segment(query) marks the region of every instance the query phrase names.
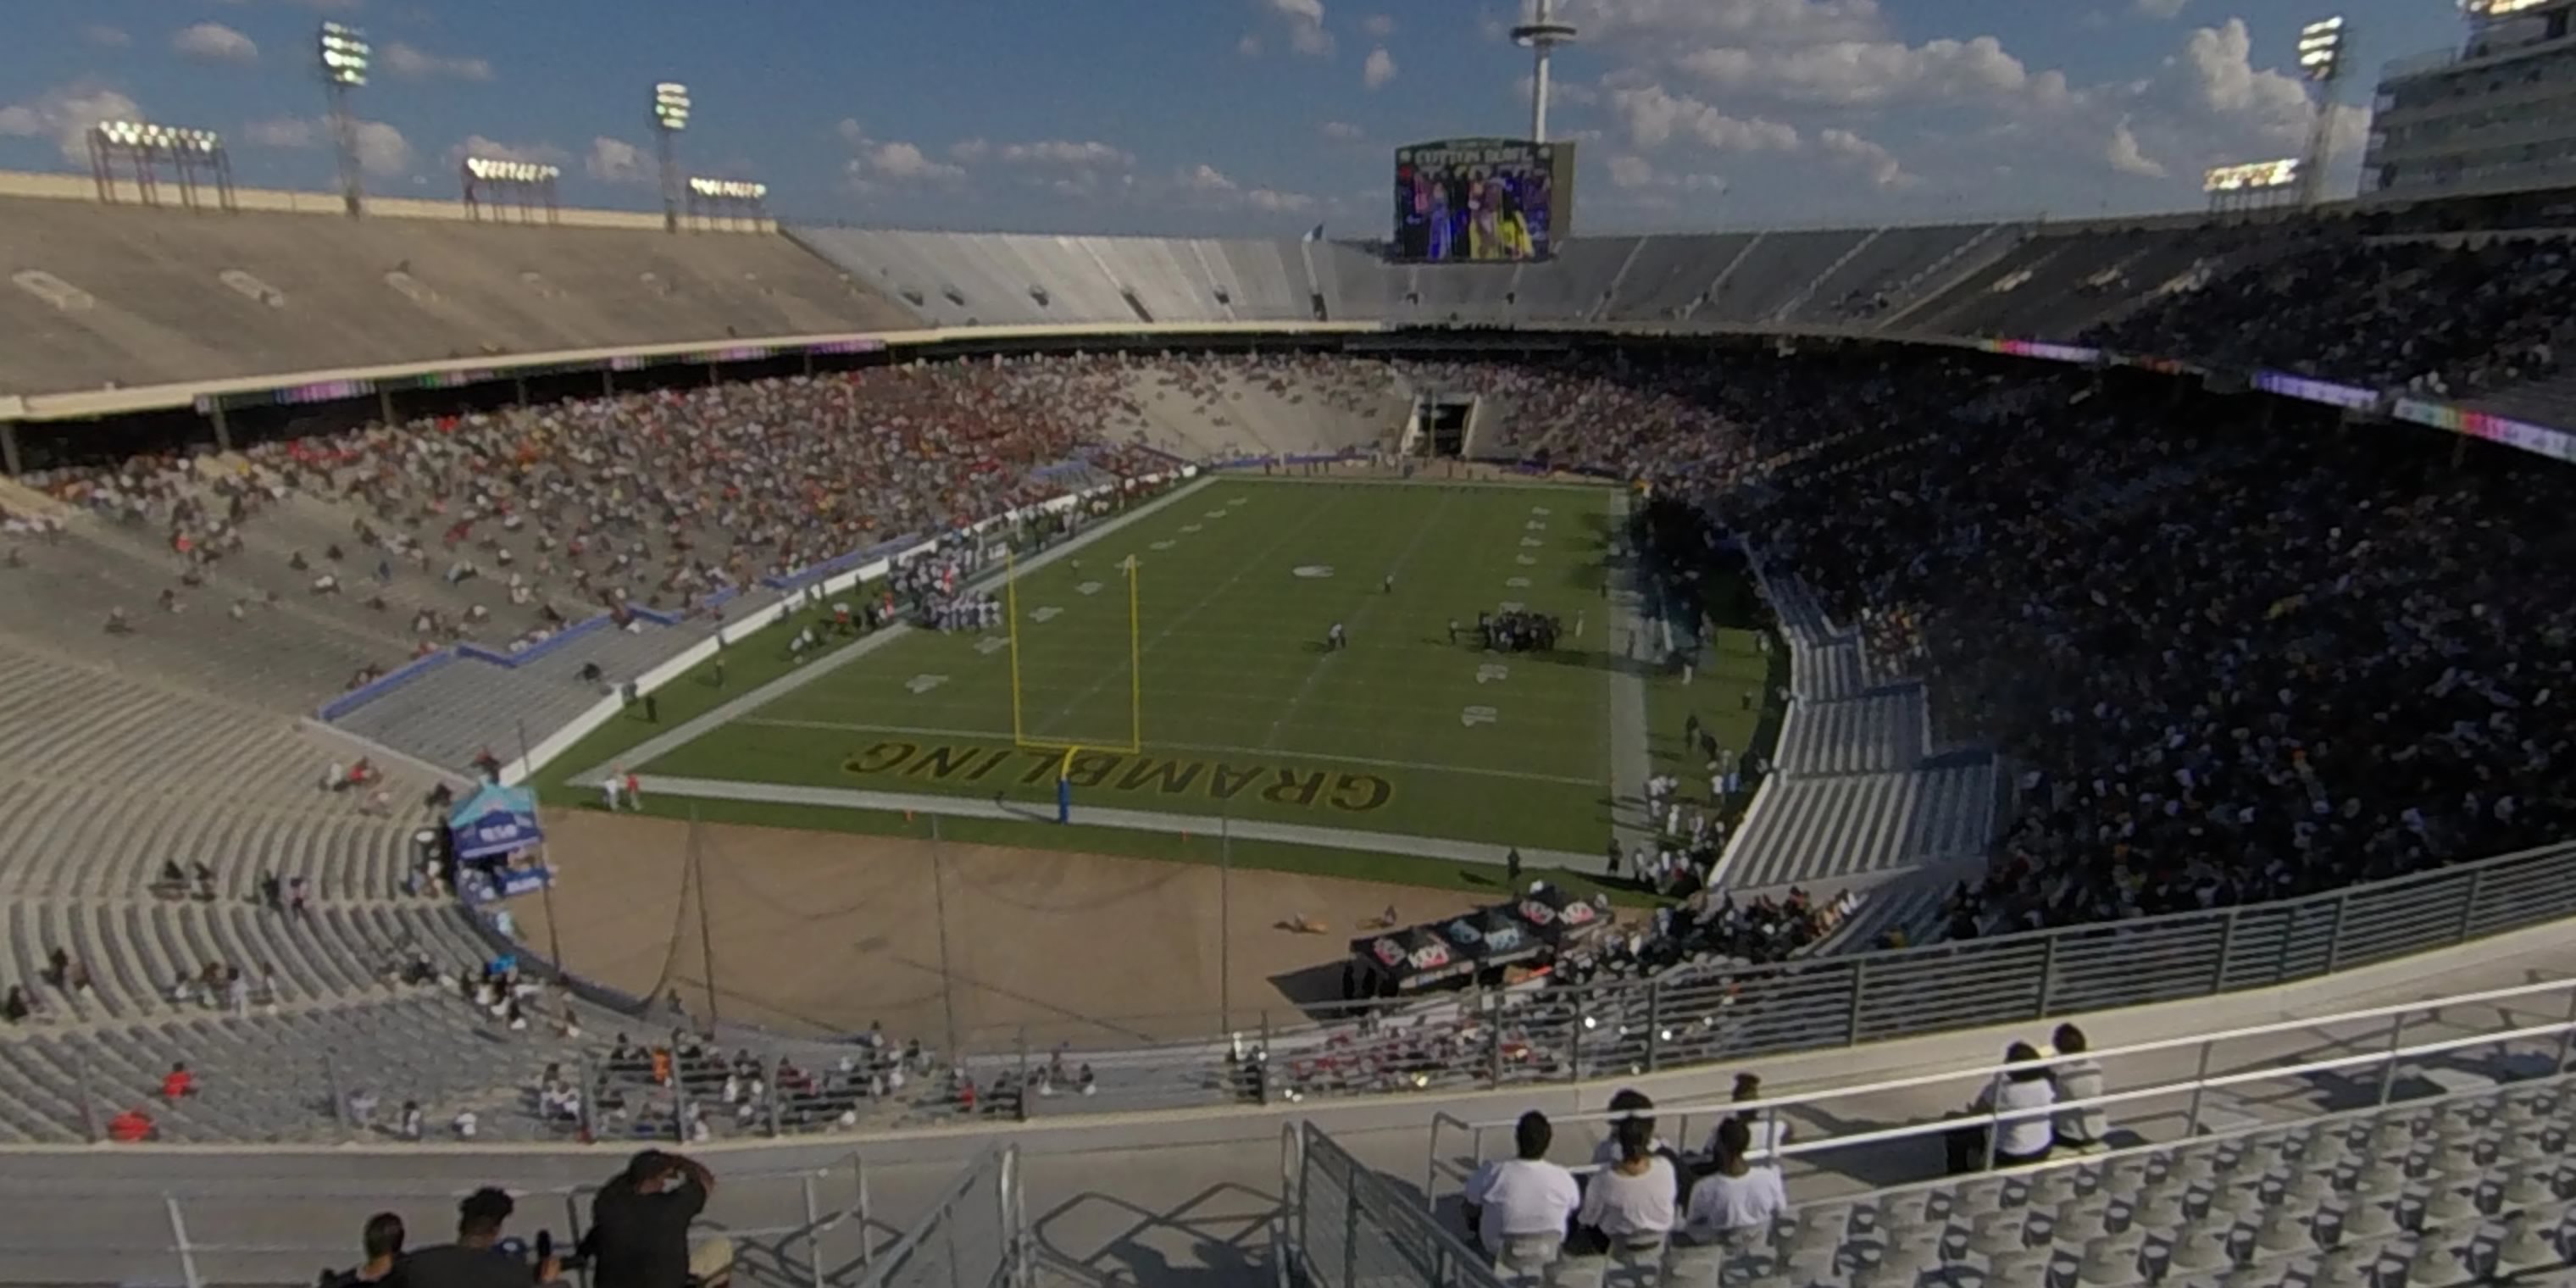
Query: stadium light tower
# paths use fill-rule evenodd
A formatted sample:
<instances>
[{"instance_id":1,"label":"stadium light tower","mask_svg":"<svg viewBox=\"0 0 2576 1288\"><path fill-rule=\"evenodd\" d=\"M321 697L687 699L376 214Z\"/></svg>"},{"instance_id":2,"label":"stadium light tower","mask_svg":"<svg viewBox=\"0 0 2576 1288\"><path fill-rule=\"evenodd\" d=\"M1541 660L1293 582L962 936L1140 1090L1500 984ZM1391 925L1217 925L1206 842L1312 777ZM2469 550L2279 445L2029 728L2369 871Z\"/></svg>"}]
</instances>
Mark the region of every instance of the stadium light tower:
<instances>
[{"instance_id":1,"label":"stadium light tower","mask_svg":"<svg viewBox=\"0 0 2576 1288\"><path fill-rule=\"evenodd\" d=\"M687 126L692 107L689 91L684 84L663 81L655 86L653 102L654 124L658 138L662 188L666 215L666 231L677 232L680 226L681 181L676 156L676 138Z\"/></svg>"},{"instance_id":2,"label":"stadium light tower","mask_svg":"<svg viewBox=\"0 0 2576 1288\"><path fill-rule=\"evenodd\" d=\"M349 103L350 90L365 86L372 56L371 47L359 30L334 21L325 21L320 26L317 47L329 108L329 122L335 143L345 210L353 218L362 215L363 197L354 118Z\"/></svg>"},{"instance_id":3,"label":"stadium light tower","mask_svg":"<svg viewBox=\"0 0 2576 1288\"><path fill-rule=\"evenodd\" d=\"M1534 55L1532 124L1530 136L1532 142L1544 142L1547 137L1547 112L1550 94L1550 72L1552 51L1558 46L1573 43L1578 35L1573 25L1553 20L1553 0L1535 0L1532 20L1513 28L1511 34L1516 43L1532 49Z\"/></svg>"},{"instance_id":4,"label":"stadium light tower","mask_svg":"<svg viewBox=\"0 0 2576 1288\"><path fill-rule=\"evenodd\" d=\"M2346 63L2347 20L2339 15L2310 22L2302 28L2298 45L2299 65L2305 78L2318 86L2314 121L2302 169L2301 203L2311 207L2322 201L2337 108L2335 93Z\"/></svg>"},{"instance_id":5,"label":"stadium light tower","mask_svg":"<svg viewBox=\"0 0 2576 1288\"><path fill-rule=\"evenodd\" d=\"M562 171L555 165L505 159L469 157L462 162L463 195L469 218L480 222L487 203L495 220L503 218L515 207L522 222L534 222L541 208L546 222L556 223L558 211L556 185Z\"/></svg>"},{"instance_id":6,"label":"stadium light tower","mask_svg":"<svg viewBox=\"0 0 2576 1288\"><path fill-rule=\"evenodd\" d=\"M212 183L219 208L228 211L236 209L228 155L219 135L211 131L134 121L107 121L90 128L86 139L100 201L110 205L118 202L117 162L129 162L134 170L138 199L145 205L158 205L157 176L164 164L173 169L179 181L183 206L198 210L200 177Z\"/></svg>"},{"instance_id":7,"label":"stadium light tower","mask_svg":"<svg viewBox=\"0 0 2576 1288\"><path fill-rule=\"evenodd\" d=\"M704 221L711 226L730 226L737 222L756 230L765 218L766 184L701 177L687 179L687 206L692 221Z\"/></svg>"}]
</instances>

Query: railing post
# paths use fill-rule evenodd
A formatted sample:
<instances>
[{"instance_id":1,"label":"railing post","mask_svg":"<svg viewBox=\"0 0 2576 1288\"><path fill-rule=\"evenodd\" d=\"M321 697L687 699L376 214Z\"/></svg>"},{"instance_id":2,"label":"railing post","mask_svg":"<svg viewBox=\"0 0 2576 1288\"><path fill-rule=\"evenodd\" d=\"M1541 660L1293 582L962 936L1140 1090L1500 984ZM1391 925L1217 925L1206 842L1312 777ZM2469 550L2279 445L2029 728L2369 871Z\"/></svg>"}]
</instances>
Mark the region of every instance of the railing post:
<instances>
[{"instance_id":1,"label":"railing post","mask_svg":"<svg viewBox=\"0 0 2576 1288\"><path fill-rule=\"evenodd\" d=\"M2053 932L2047 935L2043 941L2043 958L2039 981L2039 987L2035 1019L2044 1019L2050 1015L2059 944L2061 934Z\"/></svg>"},{"instance_id":2,"label":"railing post","mask_svg":"<svg viewBox=\"0 0 2576 1288\"><path fill-rule=\"evenodd\" d=\"M186 1288L203 1288L203 1282L197 1267L180 1203L175 1195L164 1194L165 1206L168 1221L182 1272L182 1281Z\"/></svg>"},{"instance_id":3,"label":"railing post","mask_svg":"<svg viewBox=\"0 0 2576 1288\"><path fill-rule=\"evenodd\" d=\"M2339 970L2343 938L2350 899L2349 887L2337 892L2334 904L2334 918L2330 931L2327 961L2324 974L2331 975Z\"/></svg>"},{"instance_id":4,"label":"railing post","mask_svg":"<svg viewBox=\"0 0 2576 1288\"><path fill-rule=\"evenodd\" d=\"M810 1288L824 1288L825 1276L820 1261L820 1217L816 1182L813 1174L808 1173L800 1180L805 1214L805 1244Z\"/></svg>"},{"instance_id":5,"label":"railing post","mask_svg":"<svg viewBox=\"0 0 2576 1288\"><path fill-rule=\"evenodd\" d=\"M2406 1014L2400 1011L2393 1019L2392 1030L2379 1088L2378 1105L2383 1108L2390 1104L2399 1062L2399 1055L2406 1026Z\"/></svg>"},{"instance_id":6,"label":"railing post","mask_svg":"<svg viewBox=\"0 0 2576 1288\"><path fill-rule=\"evenodd\" d=\"M2228 979L2241 911L2241 905L2231 905L2226 909L2222 922L2221 940L2215 958L2214 971L2208 992L2213 995L2224 991Z\"/></svg>"},{"instance_id":7,"label":"railing post","mask_svg":"<svg viewBox=\"0 0 2576 1288\"><path fill-rule=\"evenodd\" d=\"M1501 1083L1502 1063L1502 1024L1500 1010L1493 1004L1495 999L1489 992L1479 992L1476 1003L1483 1015L1487 1040L1487 1089L1498 1089Z\"/></svg>"},{"instance_id":8,"label":"railing post","mask_svg":"<svg viewBox=\"0 0 2576 1288\"><path fill-rule=\"evenodd\" d=\"M1647 985L1647 1026L1645 1038L1644 1071L1650 1074L1656 1072L1659 1066L1661 1041L1660 981L1650 980Z\"/></svg>"},{"instance_id":9,"label":"railing post","mask_svg":"<svg viewBox=\"0 0 2576 1288\"><path fill-rule=\"evenodd\" d=\"M2576 1049L2576 988L2570 988L2569 993L2569 1003L2566 1017L2567 1027L2562 1029L2556 1068L2556 1073L2565 1074L2570 1069L2571 1049Z\"/></svg>"},{"instance_id":10,"label":"railing post","mask_svg":"<svg viewBox=\"0 0 2576 1288\"><path fill-rule=\"evenodd\" d=\"M1345 1228L1343 1238L1344 1257L1343 1276L1336 1288L1355 1288L1358 1283L1358 1271L1360 1212L1359 1182L1357 1176L1345 1176L1343 1185L1345 1197L1344 1212Z\"/></svg>"},{"instance_id":11,"label":"railing post","mask_svg":"<svg viewBox=\"0 0 2576 1288\"><path fill-rule=\"evenodd\" d=\"M1018 1066L1016 1120L1025 1123L1031 1116L1030 1054L1026 1027L1024 1023L1017 1029Z\"/></svg>"},{"instance_id":12,"label":"railing post","mask_svg":"<svg viewBox=\"0 0 2576 1288\"><path fill-rule=\"evenodd\" d=\"M2465 943L2471 938L2482 890L2486 868L2482 865L2469 868L2466 894L2462 906L2459 924L2454 937L2454 943Z\"/></svg>"},{"instance_id":13,"label":"railing post","mask_svg":"<svg viewBox=\"0 0 2576 1288\"><path fill-rule=\"evenodd\" d=\"M767 1102L765 1116L769 1135L773 1140L783 1135L783 1103L785 1095L782 1074L786 1067L785 1057L781 1056L767 1071L769 1076L764 1079Z\"/></svg>"},{"instance_id":14,"label":"railing post","mask_svg":"<svg viewBox=\"0 0 2576 1288\"><path fill-rule=\"evenodd\" d=\"M875 1246L876 1234L872 1218L872 1207L865 1157L854 1152L851 1156L855 1178L856 1206L862 1238L861 1261L863 1278L872 1276L875 1263Z\"/></svg>"},{"instance_id":15,"label":"railing post","mask_svg":"<svg viewBox=\"0 0 2576 1288\"><path fill-rule=\"evenodd\" d=\"M1865 958L1857 958L1852 961L1846 1025L1846 1046L1857 1046L1862 1040L1862 1021L1867 963Z\"/></svg>"},{"instance_id":16,"label":"railing post","mask_svg":"<svg viewBox=\"0 0 2576 1288\"><path fill-rule=\"evenodd\" d=\"M2201 1113L2209 1070L2215 1044L2215 1040L2204 1040L2201 1045L2193 1082L2192 1094L2187 1115L2185 1137L2195 1137L2200 1134Z\"/></svg>"}]
</instances>

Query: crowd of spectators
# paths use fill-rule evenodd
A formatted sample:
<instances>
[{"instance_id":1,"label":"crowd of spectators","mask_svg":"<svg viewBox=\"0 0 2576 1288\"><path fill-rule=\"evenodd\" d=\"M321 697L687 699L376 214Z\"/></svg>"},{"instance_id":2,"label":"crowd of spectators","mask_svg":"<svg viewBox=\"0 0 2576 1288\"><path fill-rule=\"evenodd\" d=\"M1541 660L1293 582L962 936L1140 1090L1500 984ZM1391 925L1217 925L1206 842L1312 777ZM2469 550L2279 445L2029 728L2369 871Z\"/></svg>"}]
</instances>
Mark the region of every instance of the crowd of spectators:
<instances>
[{"instance_id":1,"label":"crowd of spectators","mask_svg":"<svg viewBox=\"0 0 2576 1288\"><path fill-rule=\"evenodd\" d=\"M2576 582L2556 516L2576 502L2576 476L2514 454L2476 453L2454 463L2452 442L2405 427L2353 430L2285 417L2265 428L2260 404L2104 385L2085 373L2003 375L1960 359L1738 367L1721 383L1701 371L1635 371L1622 378L1709 395L1718 428L1613 423L1595 450L1604 464L1635 458L1662 484L1704 499L1811 586L1837 621L1876 619L1891 648L1920 660L1949 733L1990 738L2020 769L2018 812L1986 879L1954 897L1956 934L2150 915L2293 896L2562 839L2576 813L2564 770L2576 751L2568 699L2576 684Z\"/></svg>"},{"instance_id":2,"label":"crowd of spectators","mask_svg":"<svg viewBox=\"0 0 2576 1288\"><path fill-rule=\"evenodd\" d=\"M900 536L933 533L1080 486L1056 467L1078 462L1098 476L1137 476L1166 466L1169 459L1128 442L1143 424L1129 376L1141 358L1074 356L926 364L651 391L429 418L246 446L235 469L182 454L136 454L111 465L34 471L24 480L72 507L153 532L173 553L175 575L158 597L165 614L212 596L234 617L276 606L286 595L349 596L409 627L421 651L463 639L528 644L587 616L645 608L685 614L717 596ZM262 518L301 496L348 502L344 530L323 540L309 522L262 541ZM135 630L136 616L120 606L109 629ZM252 575L213 583L246 560L260 563Z\"/></svg>"},{"instance_id":3,"label":"crowd of spectators","mask_svg":"<svg viewBox=\"0 0 2576 1288\"><path fill-rule=\"evenodd\" d=\"M2329 225L2308 231L2294 248L2218 275L2193 289L2155 296L2137 311L2085 334L2083 342L2119 351L2189 360L2219 367L2279 369L2375 389L2402 387L2429 395L2467 396L2556 374L2570 319L2565 301L2576 256L2560 237L2461 245L2429 240L2375 241Z\"/></svg>"}]
</instances>

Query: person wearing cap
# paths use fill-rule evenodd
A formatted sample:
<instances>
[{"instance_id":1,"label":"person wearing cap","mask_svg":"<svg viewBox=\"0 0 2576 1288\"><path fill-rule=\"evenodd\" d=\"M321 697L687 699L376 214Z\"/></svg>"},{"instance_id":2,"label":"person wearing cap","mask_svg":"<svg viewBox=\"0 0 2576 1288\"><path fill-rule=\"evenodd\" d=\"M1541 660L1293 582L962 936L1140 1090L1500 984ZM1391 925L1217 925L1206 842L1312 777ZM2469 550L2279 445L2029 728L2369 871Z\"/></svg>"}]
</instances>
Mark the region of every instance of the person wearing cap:
<instances>
[{"instance_id":1,"label":"person wearing cap","mask_svg":"<svg viewBox=\"0 0 2576 1288\"><path fill-rule=\"evenodd\" d=\"M691 1249L689 1224L703 1211L715 1187L715 1178L701 1163L676 1153L650 1149L636 1153L625 1169L602 1186L593 1203L591 1227L583 1243L590 1256L594 1288L716 1288L728 1281L733 1251L730 1240L711 1239Z\"/></svg>"}]
</instances>

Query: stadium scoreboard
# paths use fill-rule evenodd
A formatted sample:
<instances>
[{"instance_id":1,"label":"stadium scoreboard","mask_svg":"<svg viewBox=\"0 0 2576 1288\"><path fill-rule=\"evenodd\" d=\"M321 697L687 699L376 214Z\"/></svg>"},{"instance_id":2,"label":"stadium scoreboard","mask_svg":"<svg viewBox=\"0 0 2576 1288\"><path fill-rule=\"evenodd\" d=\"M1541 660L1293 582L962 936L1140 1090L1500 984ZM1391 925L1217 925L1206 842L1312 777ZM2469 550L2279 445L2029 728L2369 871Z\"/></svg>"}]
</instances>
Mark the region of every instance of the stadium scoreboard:
<instances>
[{"instance_id":1,"label":"stadium scoreboard","mask_svg":"<svg viewBox=\"0 0 2576 1288\"><path fill-rule=\"evenodd\" d=\"M1465 138L1413 144L1396 150L1394 172L1395 223L1390 245L1393 259L1419 262L1505 262L1547 259L1571 232L1576 148L1572 143L1495 138Z\"/></svg>"}]
</instances>

